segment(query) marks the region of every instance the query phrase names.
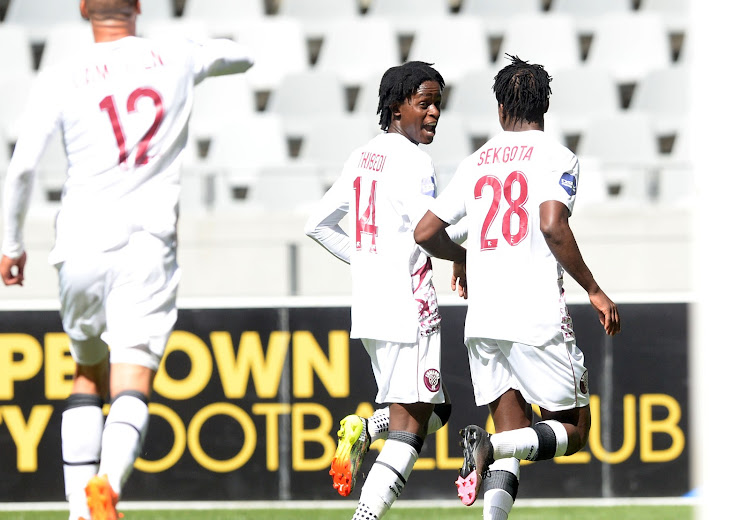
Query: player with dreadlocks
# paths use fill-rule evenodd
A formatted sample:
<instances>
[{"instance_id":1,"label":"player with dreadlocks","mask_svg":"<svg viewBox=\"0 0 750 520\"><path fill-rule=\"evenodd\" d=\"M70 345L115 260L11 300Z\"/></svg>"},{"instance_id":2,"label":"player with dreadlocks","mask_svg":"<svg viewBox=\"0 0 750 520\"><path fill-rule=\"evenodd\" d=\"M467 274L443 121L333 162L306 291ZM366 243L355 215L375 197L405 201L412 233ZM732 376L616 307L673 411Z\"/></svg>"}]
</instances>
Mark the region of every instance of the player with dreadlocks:
<instances>
[{"instance_id":1,"label":"player with dreadlocks","mask_svg":"<svg viewBox=\"0 0 750 520\"><path fill-rule=\"evenodd\" d=\"M590 427L588 376L582 352L578 348L563 292L563 270L585 289L606 333L612 336L621 330L617 307L599 287L584 261L568 223L576 198L579 170L576 155L544 133L544 114L549 105L551 79L543 67L509 56L511 63L496 75L493 88L498 104L498 114L503 130L460 164L457 173L415 228L415 241L436 257L456 260L467 256L467 271L473 279L465 325L465 334L476 404L489 406L497 434L490 435L479 426L469 425L460 432L465 459L456 482L462 503L470 506L484 489L484 520L506 520L517 494L520 460L543 460L577 453L586 443ZM466 216L468 221L466 249L444 238L443 229ZM531 404L539 405L543 420L532 425ZM468 287L465 280L458 280L459 293L466 297Z\"/></svg>"},{"instance_id":2,"label":"player with dreadlocks","mask_svg":"<svg viewBox=\"0 0 750 520\"><path fill-rule=\"evenodd\" d=\"M385 443L363 486L354 519L381 519L402 491L421 449L426 435L436 431L447 422L451 408L442 384L440 358L440 318L432 276L432 261L414 242L413 229L435 196L435 171L431 158L417 146L432 143L439 118L444 80L428 63L413 61L387 69L380 83L378 112L383 133L353 151L345 164L341 176L315 207L306 224L306 233L341 260L350 264L352 280L351 338L360 338L370 357L378 389L375 401L389 406L379 409L370 419L351 414L340 421L339 442L331 467L334 486L343 497L352 491L364 456L373 440L385 437ZM352 235L347 235L338 223L348 214Z\"/></svg>"}]
</instances>

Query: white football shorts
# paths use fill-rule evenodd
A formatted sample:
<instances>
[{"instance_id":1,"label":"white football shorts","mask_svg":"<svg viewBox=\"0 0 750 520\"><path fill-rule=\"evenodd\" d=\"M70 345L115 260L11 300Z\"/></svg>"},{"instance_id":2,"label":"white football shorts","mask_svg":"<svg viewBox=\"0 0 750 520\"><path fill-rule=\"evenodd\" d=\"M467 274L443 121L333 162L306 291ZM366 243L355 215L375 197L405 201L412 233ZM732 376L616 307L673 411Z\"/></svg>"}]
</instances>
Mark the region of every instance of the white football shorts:
<instances>
[{"instance_id":1,"label":"white football shorts","mask_svg":"<svg viewBox=\"0 0 750 520\"><path fill-rule=\"evenodd\" d=\"M418 402L438 404L445 402L441 369L441 347L440 330L428 336L420 336L417 343L400 343L362 338L363 343L371 359L372 368L378 387L378 392L374 402L381 403L401 403L405 404Z\"/></svg>"},{"instance_id":2,"label":"white football shorts","mask_svg":"<svg viewBox=\"0 0 750 520\"><path fill-rule=\"evenodd\" d=\"M157 370L177 316L176 295L181 272L177 264L174 240L165 241L146 232L139 232L132 235L127 245L114 251L81 254L57 264L59 280L62 324L71 341L71 354L76 363L83 365L93 365L105 359L109 353L110 362L133 364Z\"/></svg>"},{"instance_id":3,"label":"white football shorts","mask_svg":"<svg viewBox=\"0 0 750 520\"><path fill-rule=\"evenodd\" d=\"M535 404L548 411L559 411L589 405L588 372L584 364L584 356L574 342L566 342L561 337L542 347L531 346L509 341L481 338L467 338L466 342L476 404L479 406L491 403L510 389L518 390L528 403Z\"/></svg>"}]
</instances>

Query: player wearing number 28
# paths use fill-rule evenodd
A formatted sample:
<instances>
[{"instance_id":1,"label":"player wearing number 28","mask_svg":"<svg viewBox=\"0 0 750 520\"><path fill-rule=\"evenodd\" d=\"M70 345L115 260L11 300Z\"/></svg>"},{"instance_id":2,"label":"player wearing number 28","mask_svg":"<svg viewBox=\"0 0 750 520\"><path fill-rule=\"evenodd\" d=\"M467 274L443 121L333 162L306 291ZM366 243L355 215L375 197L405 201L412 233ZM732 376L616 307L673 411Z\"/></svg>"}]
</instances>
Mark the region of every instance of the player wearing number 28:
<instances>
[{"instance_id":1,"label":"player wearing number 28","mask_svg":"<svg viewBox=\"0 0 750 520\"><path fill-rule=\"evenodd\" d=\"M58 127L62 130L69 167L56 224L56 241L48 259L58 270L62 320L76 365L72 394L66 402L61 431L66 495L70 503L70 518L115 519L117 500L142 446L149 420L148 406L153 380L176 318L176 292L181 273L176 262L176 230L180 160L186 142L194 85L208 76L244 72L253 64L245 49L228 40L158 42L136 37L135 22L141 6L137 0L80 0L80 14L91 22L95 44L73 56L62 66L41 72L30 98L30 107L8 171L4 195L4 235L0 273L6 285L22 285L26 258L22 233L35 170L47 143ZM106 424L102 412L103 400L112 398Z\"/></svg>"},{"instance_id":2,"label":"player wearing number 28","mask_svg":"<svg viewBox=\"0 0 750 520\"><path fill-rule=\"evenodd\" d=\"M548 109L551 79L543 68L510 56L512 63L496 74L494 88L502 131L461 163L451 181L416 227L415 240L435 256L460 260L463 248L443 239L442 229L466 216L468 223L466 278L457 280L460 294L468 298L465 334L476 404L489 406L496 432L491 436L478 426L469 426L460 431L465 460L456 482L462 503L470 506L484 489L484 520L506 520L514 501L518 487L520 460L541 460L575 453L586 444L590 426L588 377L582 353L577 346L563 291L563 270L585 289L606 333L614 336L621 329L617 307L600 288L584 262L568 223L576 197L580 166L575 155L544 132L544 115ZM543 420L532 425L530 404L539 405Z\"/></svg>"},{"instance_id":3,"label":"player wearing number 28","mask_svg":"<svg viewBox=\"0 0 750 520\"><path fill-rule=\"evenodd\" d=\"M363 457L372 439L388 437L363 486L354 519L378 519L383 517L403 490L427 434L436 431L447 421L450 410L441 375L440 318L432 276L431 259L414 243L413 230L435 195L435 171L431 158L417 146L432 143L438 124L444 81L438 72L424 62L408 62L387 70L380 83L379 100L380 125L384 132L351 153L339 178L314 209L306 224L306 233L340 259L350 264L352 281L351 338L360 338L370 357L378 389L375 401L390 405L380 409L368 420L352 415L342 419L338 446L331 468L334 486L343 495L348 495L353 487ZM339 223L348 213L350 236L344 232Z\"/></svg>"}]
</instances>

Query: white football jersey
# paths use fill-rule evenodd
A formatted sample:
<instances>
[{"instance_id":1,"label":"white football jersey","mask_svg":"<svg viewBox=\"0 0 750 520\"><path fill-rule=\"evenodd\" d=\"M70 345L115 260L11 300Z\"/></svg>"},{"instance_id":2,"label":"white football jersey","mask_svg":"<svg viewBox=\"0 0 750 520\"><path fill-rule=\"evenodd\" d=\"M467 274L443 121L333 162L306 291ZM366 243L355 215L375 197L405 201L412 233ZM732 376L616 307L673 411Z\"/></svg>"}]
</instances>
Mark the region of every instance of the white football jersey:
<instances>
[{"instance_id":1,"label":"white football jersey","mask_svg":"<svg viewBox=\"0 0 750 520\"><path fill-rule=\"evenodd\" d=\"M168 237L175 233L179 192L179 161L187 140L188 122L193 100L193 86L207 76L243 72L253 64L245 48L227 40L157 42L137 37L127 37L116 41L94 44L62 65L40 73L33 90L22 130L8 170L5 194L5 228L3 253L15 258L23 252L22 228L35 168L51 135L61 127L68 161L68 175L63 189L62 204L56 223L56 243L49 257L52 263L63 261L71 251L106 251L123 246L134 232L144 230L157 236Z\"/></svg>"},{"instance_id":2,"label":"white football jersey","mask_svg":"<svg viewBox=\"0 0 750 520\"><path fill-rule=\"evenodd\" d=\"M413 230L435 196L435 171L431 158L405 137L396 133L383 133L352 152L344 167L340 177L317 205L307 222L306 233L343 260L351 264L352 288L351 337L406 343L415 343L420 334L427 335L437 331L440 320L432 277L431 259L414 241ZM337 224L349 213L349 237Z\"/></svg>"},{"instance_id":3,"label":"white football jersey","mask_svg":"<svg viewBox=\"0 0 750 520\"><path fill-rule=\"evenodd\" d=\"M467 278L469 286L469 302L465 326L465 336L506 340L537 346L544 344L562 332L566 340L574 338L562 286L562 269L550 250L540 230L539 205L546 201L558 201L566 205L571 213L575 202L579 173L578 160L572 152L541 131L502 132L462 162L453 178L429 209L446 223L455 223L466 215L468 221L467 256Z\"/></svg>"}]
</instances>

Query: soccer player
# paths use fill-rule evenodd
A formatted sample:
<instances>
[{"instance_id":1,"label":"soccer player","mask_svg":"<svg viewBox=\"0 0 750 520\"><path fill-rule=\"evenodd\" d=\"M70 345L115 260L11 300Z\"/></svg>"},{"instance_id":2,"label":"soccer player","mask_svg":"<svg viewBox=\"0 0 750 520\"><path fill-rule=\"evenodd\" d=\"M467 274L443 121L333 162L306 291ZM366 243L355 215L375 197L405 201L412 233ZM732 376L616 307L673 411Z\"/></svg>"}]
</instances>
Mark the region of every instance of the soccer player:
<instances>
[{"instance_id":1,"label":"soccer player","mask_svg":"<svg viewBox=\"0 0 750 520\"><path fill-rule=\"evenodd\" d=\"M176 227L181 153L185 146L194 85L207 76L245 72L253 63L246 50L229 40L159 43L135 37L135 22L140 10L139 0L80 0L80 14L91 22L95 43L60 67L41 72L30 98L30 107L7 173L4 197L5 225L0 274L6 285L23 284L25 257L22 230L36 166L54 129L62 128L69 166L60 211L56 220L56 241L48 259L58 269L62 324L71 341L71 354L76 363L72 394L66 401L61 430L65 486L71 519L114 520L118 515L115 506L143 443L149 421L148 406L153 381L176 318L176 292L181 273L176 261ZM103 402L111 396L111 407L105 424L102 412Z\"/></svg>"},{"instance_id":2,"label":"soccer player","mask_svg":"<svg viewBox=\"0 0 750 520\"><path fill-rule=\"evenodd\" d=\"M460 261L466 254L471 286L465 328L465 334L476 404L488 404L497 434L490 435L474 424L461 430L464 461L456 483L462 503L470 506L484 488L484 520L506 520L517 494L520 460L541 460L573 454L586 444L590 426L588 375L582 352L578 348L563 293L563 270L585 289L607 335L613 335L621 331L617 307L597 284L581 255L568 221L576 198L579 170L577 156L544 133L544 115L549 107L550 77L541 65L530 64L511 55L511 63L496 75L493 88L499 107L499 118L503 131L462 162L451 181L416 227L415 240L434 256ZM466 250L443 237L442 229L466 216L468 220ZM539 405L543 420L532 426L530 408L529 403ZM466 278L458 281L459 294L469 294Z\"/></svg>"},{"instance_id":3,"label":"soccer player","mask_svg":"<svg viewBox=\"0 0 750 520\"><path fill-rule=\"evenodd\" d=\"M364 456L372 440L388 435L384 445L363 486L354 519L378 519L383 517L403 490L427 434L436 431L447 421L451 409L442 385L440 356L440 317L432 275L431 259L415 244L413 236L414 225L424 214L435 193L435 171L431 158L417 146L433 142L439 117L444 79L430 64L413 61L386 70L380 83L378 112L383 133L353 151L343 168L342 174L313 210L305 226L305 232L338 258L350 264L352 280L351 338L360 338L370 357L378 389L375 402L388 404L388 408L378 410L370 421L352 414L342 419L337 449L331 467L334 486L344 497L352 491ZM348 214L350 236L338 224Z\"/></svg>"}]
</instances>

